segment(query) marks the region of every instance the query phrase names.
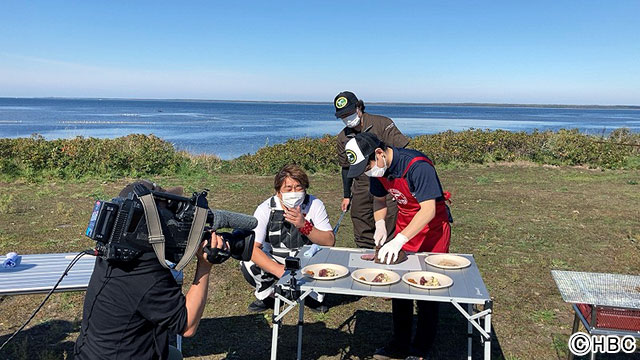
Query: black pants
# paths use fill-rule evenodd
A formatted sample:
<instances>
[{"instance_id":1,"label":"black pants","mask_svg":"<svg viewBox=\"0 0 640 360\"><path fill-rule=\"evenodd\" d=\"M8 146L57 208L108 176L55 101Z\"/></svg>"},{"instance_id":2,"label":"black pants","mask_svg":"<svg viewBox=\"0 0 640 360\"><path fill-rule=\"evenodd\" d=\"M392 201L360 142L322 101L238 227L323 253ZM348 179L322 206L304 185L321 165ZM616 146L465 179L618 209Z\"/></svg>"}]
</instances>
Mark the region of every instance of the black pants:
<instances>
[{"instance_id":1,"label":"black pants","mask_svg":"<svg viewBox=\"0 0 640 360\"><path fill-rule=\"evenodd\" d=\"M392 299L393 329L393 344L401 348L407 348L411 345L417 350L425 354L430 348L433 343L437 328L438 322L439 302L417 301L417 314L418 318L415 336L412 337L413 329L413 317L414 301L405 299Z\"/></svg>"}]
</instances>

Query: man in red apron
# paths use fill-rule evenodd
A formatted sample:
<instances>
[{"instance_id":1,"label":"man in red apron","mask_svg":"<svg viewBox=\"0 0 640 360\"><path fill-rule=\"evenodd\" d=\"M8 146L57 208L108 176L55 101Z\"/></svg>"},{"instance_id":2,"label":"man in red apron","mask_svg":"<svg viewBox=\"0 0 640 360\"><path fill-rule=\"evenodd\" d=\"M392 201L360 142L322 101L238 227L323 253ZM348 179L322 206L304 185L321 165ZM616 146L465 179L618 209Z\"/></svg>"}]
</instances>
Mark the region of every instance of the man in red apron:
<instances>
[{"instance_id":1,"label":"man in red apron","mask_svg":"<svg viewBox=\"0 0 640 360\"><path fill-rule=\"evenodd\" d=\"M383 245L378 254L380 260L389 263L396 260L401 249L410 252L448 252L449 248L451 230L450 225L451 219L449 210L446 204L449 194L443 191L432 161L419 151L408 149L388 147L371 133L361 133L347 143L345 149L350 165L348 176L355 177L364 173L370 177L370 191L374 197L374 217L376 221L385 219L387 213L385 197L389 193L395 198L398 208L395 235L391 240L385 242L385 238L375 238L377 246ZM391 343L375 352L374 359L415 358L426 355L433 341L438 319L438 302L417 301L418 313L418 321L416 333L412 341L413 300L392 299L393 333Z\"/></svg>"}]
</instances>

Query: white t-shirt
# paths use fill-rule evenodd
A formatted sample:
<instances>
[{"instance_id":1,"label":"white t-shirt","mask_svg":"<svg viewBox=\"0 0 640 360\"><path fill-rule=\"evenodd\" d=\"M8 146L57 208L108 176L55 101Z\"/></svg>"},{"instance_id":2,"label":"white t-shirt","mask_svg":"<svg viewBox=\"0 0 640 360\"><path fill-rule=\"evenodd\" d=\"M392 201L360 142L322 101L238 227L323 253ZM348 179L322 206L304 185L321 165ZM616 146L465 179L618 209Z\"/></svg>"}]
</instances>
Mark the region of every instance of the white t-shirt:
<instances>
[{"instance_id":1,"label":"white t-shirt","mask_svg":"<svg viewBox=\"0 0 640 360\"><path fill-rule=\"evenodd\" d=\"M301 205L301 210L304 215L306 220L311 221L316 229L323 231L330 231L333 229L329 221L329 218L324 205L321 200L312 195L309 195L309 200L306 205ZM257 207L253 215L258 221L258 226L254 229L255 235L255 242L258 243L263 244L266 237L269 218L271 212L270 203L272 198L274 198L276 210L283 210L280 200L277 196L274 195L266 200ZM265 247L269 245L264 243Z\"/></svg>"}]
</instances>

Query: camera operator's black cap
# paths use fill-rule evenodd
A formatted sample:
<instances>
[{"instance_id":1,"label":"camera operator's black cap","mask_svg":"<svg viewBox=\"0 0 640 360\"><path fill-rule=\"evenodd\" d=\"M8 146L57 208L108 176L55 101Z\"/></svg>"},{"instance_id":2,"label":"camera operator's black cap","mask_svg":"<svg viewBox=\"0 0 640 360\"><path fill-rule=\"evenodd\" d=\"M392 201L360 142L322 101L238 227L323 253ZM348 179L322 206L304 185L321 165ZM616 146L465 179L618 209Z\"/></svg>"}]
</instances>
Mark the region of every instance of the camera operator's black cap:
<instances>
[{"instance_id":1,"label":"camera operator's black cap","mask_svg":"<svg viewBox=\"0 0 640 360\"><path fill-rule=\"evenodd\" d=\"M358 134L346 143L345 147L346 157L350 164L349 170L347 176L349 178L356 178L364 173L369 162L369 157L374 153L376 149L381 147L381 141L373 134L368 132L364 132Z\"/></svg>"},{"instance_id":2,"label":"camera operator's black cap","mask_svg":"<svg viewBox=\"0 0 640 360\"><path fill-rule=\"evenodd\" d=\"M358 99L355 94L349 91L343 91L336 96L334 100L335 116L339 118L345 115L350 115L356 112L356 106Z\"/></svg>"},{"instance_id":3,"label":"camera operator's black cap","mask_svg":"<svg viewBox=\"0 0 640 360\"><path fill-rule=\"evenodd\" d=\"M163 188L159 185L155 183L148 180L142 180L138 180L134 182L129 184L119 193L119 197L127 198L128 194L134 192L135 185L141 185L152 191L163 192L181 196L183 195L183 187L174 187L166 189Z\"/></svg>"}]
</instances>

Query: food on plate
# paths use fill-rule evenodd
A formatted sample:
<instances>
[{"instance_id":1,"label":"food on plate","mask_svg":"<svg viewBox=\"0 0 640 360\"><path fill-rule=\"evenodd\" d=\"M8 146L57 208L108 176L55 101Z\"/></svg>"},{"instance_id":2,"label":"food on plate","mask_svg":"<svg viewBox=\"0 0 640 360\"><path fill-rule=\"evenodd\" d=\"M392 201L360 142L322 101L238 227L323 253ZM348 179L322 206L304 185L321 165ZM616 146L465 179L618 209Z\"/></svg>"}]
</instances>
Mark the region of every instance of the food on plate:
<instances>
[{"instance_id":1,"label":"food on plate","mask_svg":"<svg viewBox=\"0 0 640 360\"><path fill-rule=\"evenodd\" d=\"M423 275L420 279L420 285L425 286L431 287L440 286L440 284L437 278L433 276L429 276L428 278L425 278Z\"/></svg>"},{"instance_id":2,"label":"food on plate","mask_svg":"<svg viewBox=\"0 0 640 360\"><path fill-rule=\"evenodd\" d=\"M455 261L449 259L445 259L439 262L439 264L440 266L453 267L459 266L459 263Z\"/></svg>"},{"instance_id":3,"label":"food on plate","mask_svg":"<svg viewBox=\"0 0 640 360\"><path fill-rule=\"evenodd\" d=\"M413 284L417 284L416 280L412 278L408 278L408 282L409 282Z\"/></svg>"},{"instance_id":4,"label":"food on plate","mask_svg":"<svg viewBox=\"0 0 640 360\"><path fill-rule=\"evenodd\" d=\"M363 281L367 281L365 277L364 276L360 276L362 277L359 277L359 280Z\"/></svg>"},{"instance_id":5,"label":"food on plate","mask_svg":"<svg viewBox=\"0 0 640 360\"><path fill-rule=\"evenodd\" d=\"M390 282L391 280L390 276L388 274L384 273L380 273L376 275L372 281L373 282L377 283Z\"/></svg>"},{"instance_id":6,"label":"food on plate","mask_svg":"<svg viewBox=\"0 0 640 360\"><path fill-rule=\"evenodd\" d=\"M309 270L305 271L305 274L312 277L316 274L313 272L314 271Z\"/></svg>"},{"instance_id":7,"label":"food on plate","mask_svg":"<svg viewBox=\"0 0 640 360\"><path fill-rule=\"evenodd\" d=\"M335 270L330 268L324 268L320 270L318 274L319 277L333 277L337 276L337 274Z\"/></svg>"},{"instance_id":8,"label":"food on plate","mask_svg":"<svg viewBox=\"0 0 640 360\"><path fill-rule=\"evenodd\" d=\"M371 261L375 259L376 254L372 253L368 253L370 254L365 254L361 255L361 259L367 261Z\"/></svg>"},{"instance_id":9,"label":"food on plate","mask_svg":"<svg viewBox=\"0 0 640 360\"><path fill-rule=\"evenodd\" d=\"M391 265L395 265L403 262L407 260L408 259L407 255L405 251L401 249L398 254L397 258L393 263L392 261ZM375 249L374 259L373 259L375 263L385 263L386 265L386 262L380 261L378 257L378 253L381 247L382 246L377 246Z\"/></svg>"}]
</instances>

